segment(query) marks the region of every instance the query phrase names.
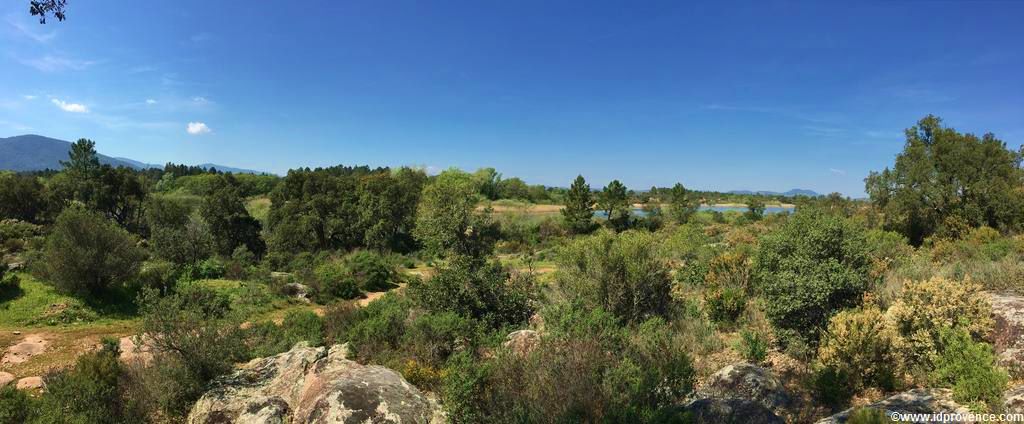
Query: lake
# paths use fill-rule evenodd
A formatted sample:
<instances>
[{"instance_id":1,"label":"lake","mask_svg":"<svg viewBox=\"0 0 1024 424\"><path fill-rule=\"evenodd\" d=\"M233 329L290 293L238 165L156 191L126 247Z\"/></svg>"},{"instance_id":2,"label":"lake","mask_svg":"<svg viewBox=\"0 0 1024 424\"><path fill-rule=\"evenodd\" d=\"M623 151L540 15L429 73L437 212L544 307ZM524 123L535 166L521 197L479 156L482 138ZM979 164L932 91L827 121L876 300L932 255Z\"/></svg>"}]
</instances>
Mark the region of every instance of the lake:
<instances>
[{"instance_id":1,"label":"lake","mask_svg":"<svg viewBox=\"0 0 1024 424\"><path fill-rule=\"evenodd\" d=\"M698 210L701 211L715 211L723 213L733 211L741 213L745 213L748 209L744 206L718 205L701 205ZM773 214L786 212L790 213L794 211L794 207L790 206L766 206L764 214ZM646 216L646 213L640 208L632 208L631 211L634 216ZM594 217L605 218L606 214L602 211L595 211Z\"/></svg>"}]
</instances>

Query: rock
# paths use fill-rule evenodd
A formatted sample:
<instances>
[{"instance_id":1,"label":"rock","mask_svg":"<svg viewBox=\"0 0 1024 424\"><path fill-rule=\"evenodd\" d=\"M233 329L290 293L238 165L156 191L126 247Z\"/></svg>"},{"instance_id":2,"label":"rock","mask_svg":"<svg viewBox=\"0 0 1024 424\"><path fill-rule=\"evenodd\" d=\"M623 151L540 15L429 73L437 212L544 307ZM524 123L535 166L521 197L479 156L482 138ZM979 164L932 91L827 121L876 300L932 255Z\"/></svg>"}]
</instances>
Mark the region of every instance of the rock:
<instances>
[{"instance_id":1,"label":"rock","mask_svg":"<svg viewBox=\"0 0 1024 424\"><path fill-rule=\"evenodd\" d=\"M692 421L687 422L704 423L730 423L761 424L785 424L784 420L760 403L754 400L735 398L701 398L693 401L683 407L683 412L689 414Z\"/></svg>"},{"instance_id":2,"label":"rock","mask_svg":"<svg viewBox=\"0 0 1024 424\"><path fill-rule=\"evenodd\" d=\"M519 330L511 333L506 337L506 341L502 344L518 356L523 357L529 354L537 347L540 342L540 334L533 330Z\"/></svg>"},{"instance_id":3,"label":"rock","mask_svg":"<svg viewBox=\"0 0 1024 424\"><path fill-rule=\"evenodd\" d=\"M952 400L952 391L948 389L914 389L902 392L880 401L867 405L866 408L882 410L887 414L892 412L933 414L944 413L957 413L968 414L970 410ZM844 423L855 408L851 408L817 422L817 424L831 424Z\"/></svg>"},{"instance_id":4,"label":"rock","mask_svg":"<svg viewBox=\"0 0 1024 424\"><path fill-rule=\"evenodd\" d=\"M31 334L24 337L21 342L8 348L0 363L5 364L19 364L27 361L32 357L40 354L44 352L48 343L40 334Z\"/></svg>"},{"instance_id":5,"label":"rock","mask_svg":"<svg viewBox=\"0 0 1024 424\"><path fill-rule=\"evenodd\" d=\"M727 366L718 371L710 377L708 382L700 392L700 397L713 398L734 398L751 400L761 404L778 415L785 415L794 405L794 399L778 378L765 368L748 363L739 363Z\"/></svg>"},{"instance_id":6,"label":"rock","mask_svg":"<svg viewBox=\"0 0 1024 424\"><path fill-rule=\"evenodd\" d=\"M0 372L0 387L6 386L8 384L15 380L15 376L13 374L6 372Z\"/></svg>"},{"instance_id":7,"label":"rock","mask_svg":"<svg viewBox=\"0 0 1024 424\"><path fill-rule=\"evenodd\" d=\"M304 284L292 282L284 285L283 289L285 295L293 297L299 300L308 303L312 301L309 298L310 288Z\"/></svg>"},{"instance_id":8,"label":"rock","mask_svg":"<svg viewBox=\"0 0 1024 424\"><path fill-rule=\"evenodd\" d=\"M19 331L13 331L13 335L17 335L15 336L21 335L21 332Z\"/></svg>"},{"instance_id":9,"label":"rock","mask_svg":"<svg viewBox=\"0 0 1024 424\"><path fill-rule=\"evenodd\" d=\"M16 388L20 390L29 390L40 389L44 387L45 383L42 377L38 376L32 376L19 379L17 383Z\"/></svg>"},{"instance_id":10,"label":"rock","mask_svg":"<svg viewBox=\"0 0 1024 424\"><path fill-rule=\"evenodd\" d=\"M128 363L137 362L143 365L147 365L151 363L153 359L153 352L152 341L149 337L145 336L130 336L119 338L119 348L120 352L119 359L121 362Z\"/></svg>"},{"instance_id":11,"label":"rock","mask_svg":"<svg viewBox=\"0 0 1024 424\"><path fill-rule=\"evenodd\" d=\"M240 423L323 423L329 422L370 423L443 423L446 419L437 402L426 396L395 371L381 366L363 365L347 359L347 345L337 345L330 348L309 346L304 342L300 342L287 352L251 361L229 376L218 379L193 407L188 418L189 424Z\"/></svg>"},{"instance_id":12,"label":"rock","mask_svg":"<svg viewBox=\"0 0 1024 424\"><path fill-rule=\"evenodd\" d=\"M544 330L544 320L543 316L538 313L535 313L530 316L529 320L529 324L530 328L539 332Z\"/></svg>"},{"instance_id":13,"label":"rock","mask_svg":"<svg viewBox=\"0 0 1024 424\"><path fill-rule=\"evenodd\" d=\"M995 351L999 358L999 364L1008 369L1016 375L1020 375L1024 369L1024 297L1020 296L987 293L992 307L992 312L995 323L991 337Z\"/></svg>"},{"instance_id":14,"label":"rock","mask_svg":"<svg viewBox=\"0 0 1024 424\"><path fill-rule=\"evenodd\" d=\"M1004 392L1003 397L1003 405L1006 413L1024 413L1024 385L1019 386L1013 387Z\"/></svg>"}]
</instances>

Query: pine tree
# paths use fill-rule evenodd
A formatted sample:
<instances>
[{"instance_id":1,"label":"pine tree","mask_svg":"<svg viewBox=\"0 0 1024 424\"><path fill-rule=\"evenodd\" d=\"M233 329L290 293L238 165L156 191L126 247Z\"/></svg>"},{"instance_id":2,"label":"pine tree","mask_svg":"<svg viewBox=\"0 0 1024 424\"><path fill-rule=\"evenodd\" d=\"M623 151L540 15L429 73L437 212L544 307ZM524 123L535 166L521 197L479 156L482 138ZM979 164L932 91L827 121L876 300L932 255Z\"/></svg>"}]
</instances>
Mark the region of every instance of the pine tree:
<instances>
[{"instance_id":1,"label":"pine tree","mask_svg":"<svg viewBox=\"0 0 1024 424\"><path fill-rule=\"evenodd\" d=\"M677 223L681 224L687 222L697 209L697 203L689 198L689 193L682 184L677 183L668 191L669 203L668 213L671 219Z\"/></svg>"},{"instance_id":2,"label":"pine tree","mask_svg":"<svg viewBox=\"0 0 1024 424\"><path fill-rule=\"evenodd\" d=\"M567 194L566 199L565 208L561 211L565 221L566 226L572 233L577 234L587 233L593 229L593 221L592 223L593 211L591 208L592 202L592 197L590 187L586 182L582 175L578 175L572 184Z\"/></svg>"},{"instance_id":3,"label":"pine tree","mask_svg":"<svg viewBox=\"0 0 1024 424\"><path fill-rule=\"evenodd\" d=\"M604 211L607 217L607 222L610 227L617 231L622 231L629 227L630 221L630 212L629 195L626 186L617 180L613 180L603 189L598 198L598 202L600 209Z\"/></svg>"}]
</instances>

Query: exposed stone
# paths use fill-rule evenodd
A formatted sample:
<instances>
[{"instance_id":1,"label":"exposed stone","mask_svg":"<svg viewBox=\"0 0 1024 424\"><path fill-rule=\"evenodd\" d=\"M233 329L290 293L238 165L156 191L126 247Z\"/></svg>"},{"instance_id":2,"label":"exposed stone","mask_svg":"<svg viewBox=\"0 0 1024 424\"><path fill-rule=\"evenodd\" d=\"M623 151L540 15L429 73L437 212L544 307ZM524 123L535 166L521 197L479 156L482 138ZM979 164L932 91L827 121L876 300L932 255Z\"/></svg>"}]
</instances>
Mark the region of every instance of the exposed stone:
<instances>
[{"instance_id":1,"label":"exposed stone","mask_svg":"<svg viewBox=\"0 0 1024 424\"><path fill-rule=\"evenodd\" d=\"M1004 392L1003 397L1003 405L1006 413L1024 413L1024 385L1019 386L1013 387Z\"/></svg>"},{"instance_id":2,"label":"exposed stone","mask_svg":"<svg viewBox=\"0 0 1024 424\"><path fill-rule=\"evenodd\" d=\"M902 392L880 401L870 404L864 407L883 411L887 414L895 412L904 413L936 414L943 413L970 413L970 410L954 401L951 389L915 389ZM817 424L845 423L855 408L851 408L817 422Z\"/></svg>"},{"instance_id":3,"label":"exposed stone","mask_svg":"<svg viewBox=\"0 0 1024 424\"><path fill-rule=\"evenodd\" d=\"M34 376L30 377L26 377L19 379L17 383L16 388L22 390L29 390L40 389L44 387L45 385L43 378L39 376Z\"/></svg>"},{"instance_id":4,"label":"exposed stone","mask_svg":"<svg viewBox=\"0 0 1024 424\"><path fill-rule=\"evenodd\" d=\"M508 335L503 345L517 355L521 357L525 356L532 352L538 345L540 342L540 334L533 330L517 330Z\"/></svg>"},{"instance_id":5,"label":"exposed stone","mask_svg":"<svg viewBox=\"0 0 1024 424\"><path fill-rule=\"evenodd\" d=\"M1024 374L1024 297L1020 296L988 293L988 297L992 307L992 312L995 323L991 336L992 342L999 359L999 364L1009 370L1016 375Z\"/></svg>"},{"instance_id":6,"label":"exposed stone","mask_svg":"<svg viewBox=\"0 0 1024 424\"><path fill-rule=\"evenodd\" d=\"M0 387L6 386L8 384L15 380L15 376L13 374L6 372L0 372Z\"/></svg>"},{"instance_id":7,"label":"exposed stone","mask_svg":"<svg viewBox=\"0 0 1024 424\"><path fill-rule=\"evenodd\" d=\"M295 298L306 303L310 303L309 294L311 290L309 287L300 283L292 282L284 285L283 289L285 295Z\"/></svg>"},{"instance_id":8,"label":"exposed stone","mask_svg":"<svg viewBox=\"0 0 1024 424\"><path fill-rule=\"evenodd\" d=\"M700 392L701 397L714 398L735 398L752 400L761 404L778 415L785 415L794 404L794 399L778 378L765 368L748 363L739 363L726 366L718 371L709 378L708 382Z\"/></svg>"},{"instance_id":9,"label":"exposed stone","mask_svg":"<svg viewBox=\"0 0 1024 424\"><path fill-rule=\"evenodd\" d=\"M31 334L24 337L21 342L8 348L0 363L5 364L19 364L27 361L32 357L45 352L48 341L38 334Z\"/></svg>"},{"instance_id":10,"label":"exposed stone","mask_svg":"<svg viewBox=\"0 0 1024 424\"><path fill-rule=\"evenodd\" d=\"M287 352L251 361L232 374L217 380L212 387L194 406L188 418L190 424L239 423L324 423L331 422L366 423L444 423L445 417L436 401L426 396L396 372L384 367L360 364L347 359L347 345L337 345L330 348L309 346L303 341Z\"/></svg>"},{"instance_id":11,"label":"exposed stone","mask_svg":"<svg viewBox=\"0 0 1024 424\"><path fill-rule=\"evenodd\" d=\"M683 409L695 423L715 423L730 424L734 423L755 424L785 424L784 420L760 403L754 400L735 398L701 398L693 401L686 405Z\"/></svg>"}]
</instances>

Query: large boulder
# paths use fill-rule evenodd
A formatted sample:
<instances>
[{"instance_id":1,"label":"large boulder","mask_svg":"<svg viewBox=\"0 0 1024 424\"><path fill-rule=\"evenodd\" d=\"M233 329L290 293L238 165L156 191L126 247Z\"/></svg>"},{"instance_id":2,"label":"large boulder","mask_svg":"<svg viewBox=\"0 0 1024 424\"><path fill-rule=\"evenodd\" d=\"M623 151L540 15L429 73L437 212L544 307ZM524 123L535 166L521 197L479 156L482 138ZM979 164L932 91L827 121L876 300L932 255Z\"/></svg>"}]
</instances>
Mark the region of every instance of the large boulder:
<instances>
[{"instance_id":1,"label":"large boulder","mask_svg":"<svg viewBox=\"0 0 1024 424\"><path fill-rule=\"evenodd\" d=\"M445 423L445 417L437 402L425 395L394 371L384 367L362 365L347 359L347 345L337 345L330 348L309 346L302 341L289 351L274 356L253 360L229 376L216 380L214 385L194 406L188 418L190 424L250 423Z\"/></svg>"},{"instance_id":2,"label":"large boulder","mask_svg":"<svg viewBox=\"0 0 1024 424\"><path fill-rule=\"evenodd\" d=\"M779 415L783 415L793 407L794 399L778 378L765 368L748 363L737 363L725 367L713 374L705 385L700 391L700 396L710 398L734 398L750 400L759 403Z\"/></svg>"},{"instance_id":3,"label":"large boulder","mask_svg":"<svg viewBox=\"0 0 1024 424\"><path fill-rule=\"evenodd\" d=\"M528 355L539 345L541 339L540 334L533 330L517 330L508 335L503 345L519 357L524 357Z\"/></svg>"},{"instance_id":4,"label":"large boulder","mask_svg":"<svg viewBox=\"0 0 1024 424\"><path fill-rule=\"evenodd\" d=\"M703 398L692 401L681 409L694 423L748 424L784 424L785 421L759 402L747 399L731 398Z\"/></svg>"},{"instance_id":5,"label":"large boulder","mask_svg":"<svg viewBox=\"0 0 1024 424\"><path fill-rule=\"evenodd\" d=\"M952 391L948 389L915 389L899 393L883 400L867 405L866 408L881 410L887 415L894 413L917 414L929 414L954 413L967 414L971 411L964 406L959 404L952 399ZM845 423L855 408L851 408L821 420L816 424L830 424Z\"/></svg>"},{"instance_id":6,"label":"large boulder","mask_svg":"<svg viewBox=\"0 0 1024 424\"><path fill-rule=\"evenodd\" d=\"M1003 404L1005 412L1019 414L1024 413L1024 385L1012 387L1004 392L1003 397Z\"/></svg>"},{"instance_id":7,"label":"large boulder","mask_svg":"<svg viewBox=\"0 0 1024 424\"><path fill-rule=\"evenodd\" d=\"M1020 375L1024 369L1024 297L1020 296L988 293L988 297L992 307L992 312L995 323L991 337L993 345L998 356L1000 365L1006 368L1016 375Z\"/></svg>"}]
</instances>

